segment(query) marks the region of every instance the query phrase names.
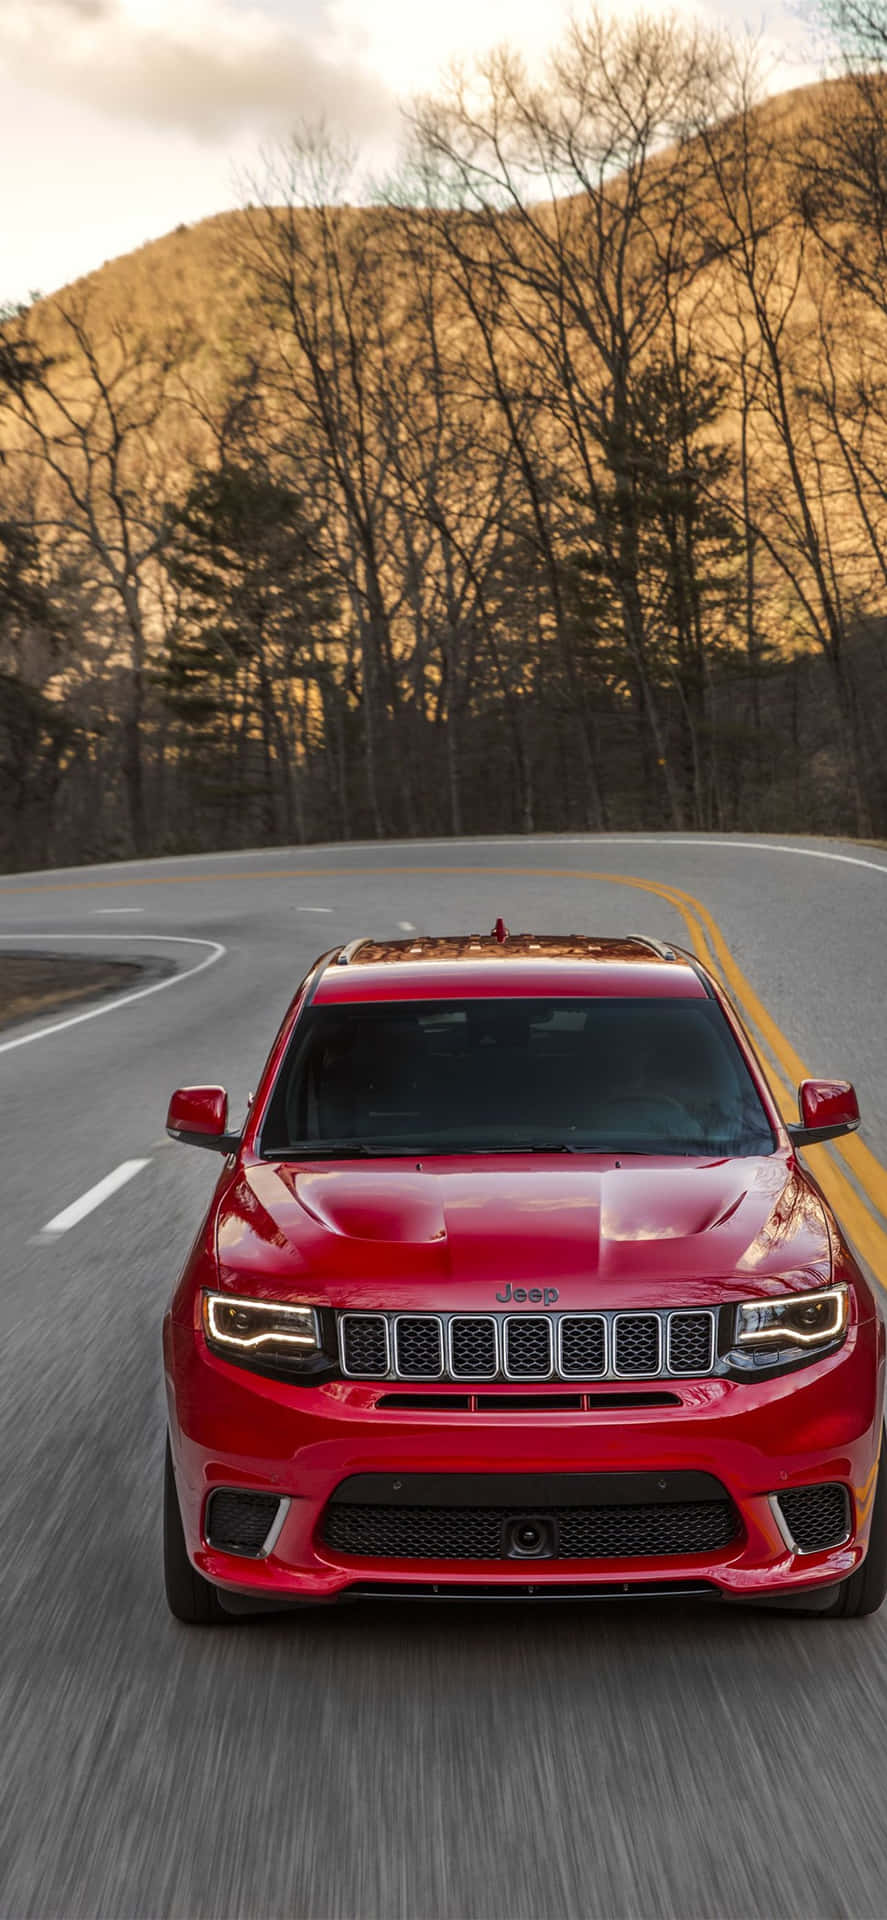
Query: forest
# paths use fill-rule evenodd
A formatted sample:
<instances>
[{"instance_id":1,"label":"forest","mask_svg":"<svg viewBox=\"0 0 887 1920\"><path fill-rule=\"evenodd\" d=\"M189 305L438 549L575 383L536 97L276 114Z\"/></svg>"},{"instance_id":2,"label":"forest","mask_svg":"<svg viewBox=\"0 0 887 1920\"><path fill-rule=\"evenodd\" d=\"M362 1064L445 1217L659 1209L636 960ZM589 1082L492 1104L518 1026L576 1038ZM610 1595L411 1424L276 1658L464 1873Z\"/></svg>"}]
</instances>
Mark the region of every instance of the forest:
<instances>
[{"instance_id":1,"label":"forest","mask_svg":"<svg viewBox=\"0 0 887 1920\"><path fill-rule=\"evenodd\" d=\"M723 34L654 17L577 19L538 75L505 47L409 109L396 175L369 188L360 158L322 130L305 127L271 157L238 211L175 234L53 296L2 311L0 355L0 859L6 870L204 849L389 836L612 829L810 832L887 838L887 83L887 0L838 0L842 69L815 86L768 97L747 50Z\"/></svg>"}]
</instances>

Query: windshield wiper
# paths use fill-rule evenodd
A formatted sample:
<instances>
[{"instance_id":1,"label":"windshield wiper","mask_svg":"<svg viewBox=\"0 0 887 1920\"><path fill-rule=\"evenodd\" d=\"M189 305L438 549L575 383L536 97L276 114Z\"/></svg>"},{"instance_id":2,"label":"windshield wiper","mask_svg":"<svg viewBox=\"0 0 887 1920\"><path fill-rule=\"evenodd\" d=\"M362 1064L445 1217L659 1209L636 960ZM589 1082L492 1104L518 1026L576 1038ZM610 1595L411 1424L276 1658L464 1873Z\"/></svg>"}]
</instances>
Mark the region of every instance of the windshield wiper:
<instances>
[{"instance_id":1,"label":"windshield wiper","mask_svg":"<svg viewBox=\"0 0 887 1920\"><path fill-rule=\"evenodd\" d=\"M364 1142L335 1142L288 1142L285 1146L266 1150L266 1157L284 1161L294 1159L298 1160L370 1157L416 1157L414 1149L396 1148L371 1146Z\"/></svg>"},{"instance_id":2,"label":"windshield wiper","mask_svg":"<svg viewBox=\"0 0 887 1920\"><path fill-rule=\"evenodd\" d=\"M374 1157L406 1158L415 1160L476 1154L517 1155L524 1153L572 1154L587 1150L568 1143L535 1141L493 1145L472 1142L438 1143L433 1145L393 1146L363 1141L341 1141L313 1142L289 1142L282 1148L273 1147L266 1149L267 1157L279 1160Z\"/></svg>"},{"instance_id":3,"label":"windshield wiper","mask_svg":"<svg viewBox=\"0 0 887 1920\"><path fill-rule=\"evenodd\" d=\"M523 1153L542 1154L573 1154L584 1149L565 1142L545 1142L531 1141L491 1146L486 1144L465 1147L456 1151L501 1155L519 1155Z\"/></svg>"},{"instance_id":4,"label":"windshield wiper","mask_svg":"<svg viewBox=\"0 0 887 1920\"><path fill-rule=\"evenodd\" d=\"M329 1142L288 1142L285 1146L265 1148L263 1157L279 1161L372 1158L399 1158L417 1161L439 1158L470 1156L518 1156L522 1154L583 1155L626 1158L648 1158L652 1156L707 1158L716 1150L703 1143L658 1142L639 1147L631 1147L582 1143L534 1141L491 1145L478 1142L441 1143L409 1146L338 1140Z\"/></svg>"}]
</instances>

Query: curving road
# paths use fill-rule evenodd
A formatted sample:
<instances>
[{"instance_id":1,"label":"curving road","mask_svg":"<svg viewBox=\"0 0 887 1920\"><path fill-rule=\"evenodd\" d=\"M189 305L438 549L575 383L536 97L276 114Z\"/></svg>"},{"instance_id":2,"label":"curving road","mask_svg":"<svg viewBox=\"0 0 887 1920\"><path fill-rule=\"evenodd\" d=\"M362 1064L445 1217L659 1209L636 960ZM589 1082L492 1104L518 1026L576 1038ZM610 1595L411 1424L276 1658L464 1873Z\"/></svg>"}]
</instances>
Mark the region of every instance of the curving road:
<instances>
[{"instance_id":1,"label":"curving road","mask_svg":"<svg viewBox=\"0 0 887 1920\"><path fill-rule=\"evenodd\" d=\"M887 1913L887 1617L848 1625L692 1606L353 1608L190 1633L167 1618L161 1591L158 1516L163 1421L159 1317L213 1183L215 1162L164 1141L167 1093L178 1082L225 1081L240 1109L295 984L317 951L362 932L487 928L500 911L512 927L649 932L704 941L749 987L745 1011L778 1066L798 1055L811 1071L853 1076L860 1092L868 1154L822 1156L823 1175L846 1197L858 1246L874 1266L887 1245L886 849L822 842L634 837L300 848L0 878L0 947L149 958L155 970L137 996L0 1034L0 1152L4 1169L0 1365L2 1576L0 1664L0 1911L5 1916L313 1917L437 1916L879 1916ZM120 1166L128 1179L82 1216L79 1203Z\"/></svg>"}]
</instances>

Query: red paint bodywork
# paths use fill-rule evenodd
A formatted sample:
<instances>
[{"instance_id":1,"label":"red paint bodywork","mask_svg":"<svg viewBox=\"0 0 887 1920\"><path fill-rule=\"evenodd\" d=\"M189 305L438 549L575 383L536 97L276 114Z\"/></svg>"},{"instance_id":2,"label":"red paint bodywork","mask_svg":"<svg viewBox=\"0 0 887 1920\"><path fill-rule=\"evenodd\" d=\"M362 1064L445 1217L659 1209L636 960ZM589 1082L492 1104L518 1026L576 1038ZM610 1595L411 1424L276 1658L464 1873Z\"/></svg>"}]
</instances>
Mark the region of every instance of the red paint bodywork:
<instances>
[{"instance_id":1,"label":"red paint bodywork","mask_svg":"<svg viewBox=\"0 0 887 1920\"><path fill-rule=\"evenodd\" d=\"M511 1585L548 1589L708 1580L728 1596L747 1597L835 1583L852 1572L864 1556L883 1417L884 1334L875 1299L818 1187L795 1154L757 1060L717 983L685 961L654 958L616 942L598 958L539 956L484 940L477 960L461 946L459 957L327 966L314 986L317 1001L551 994L717 994L743 1050L777 1137L774 1153L755 1158L693 1160L649 1157L621 1167L611 1155L456 1156L425 1161L421 1171L401 1159L291 1164L261 1160L255 1149L270 1094L309 986L303 983L274 1043L236 1155L229 1158L164 1322L164 1349L173 1457L188 1549L196 1568L219 1586L280 1599L331 1599L358 1582ZM777 1378L667 1380L678 1405L594 1410L605 1383L587 1385L583 1411L384 1410L376 1404L391 1384L333 1380L317 1386L270 1379L223 1360L206 1346L200 1313L203 1289L339 1308L496 1311L498 1289L555 1284L562 1309L709 1306L820 1286L846 1280L851 1301L847 1339L836 1352ZM318 1540L321 1515L335 1488L349 1474L411 1472L707 1471L721 1480L740 1510L742 1537L711 1557L563 1562L354 1561ZM202 1529L212 1488L239 1485L290 1495L287 1519L268 1559L248 1560L209 1548ZM768 1499L786 1487L839 1479L851 1492L852 1533L844 1546L797 1557L786 1548ZM555 1382L532 1390L537 1399L564 1389ZM465 1389L440 1385L434 1392L455 1400ZM513 1398L522 1388L499 1384L496 1395Z\"/></svg>"},{"instance_id":2,"label":"red paint bodywork","mask_svg":"<svg viewBox=\"0 0 887 1920\"><path fill-rule=\"evenodd\" d=\"M808 1079L801 1082L799 1089L799 1107L803 1127L813 1129L842 1126L852 1129L858 1126L860 1118L857 1098L853 1086L845 1081L828 1081Z\"/></svg>"},{"instance_id":3,"label":"red paint bodywork","mask_svg":"<svg viewBox=\"0 0 887 1920\"><path fill-rule=\"evenodd\" d=\"M170 1100L167 1117L167 1130L172 1133L205 1135L209 1140L224 1136L227 1126L228 1099L225 1090L219 1087L185 1087L177 1090Z\"/></svg>"}]
</instances>

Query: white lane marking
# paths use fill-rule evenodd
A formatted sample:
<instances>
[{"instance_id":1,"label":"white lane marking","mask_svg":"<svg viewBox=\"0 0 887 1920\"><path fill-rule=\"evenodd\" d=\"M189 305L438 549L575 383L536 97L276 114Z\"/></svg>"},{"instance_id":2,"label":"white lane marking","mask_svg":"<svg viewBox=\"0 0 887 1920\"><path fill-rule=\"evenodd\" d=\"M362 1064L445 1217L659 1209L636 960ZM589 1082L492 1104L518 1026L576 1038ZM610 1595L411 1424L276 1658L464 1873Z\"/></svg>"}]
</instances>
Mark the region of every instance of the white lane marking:
<instances>
[{"instance_id":1,"label":"white lane marking","mask_svg":"<svg viewBox=\"0 0 887 1920\"><path fill-rule=\"evenodd\" d=\"M133 934L67 934L55 932L43 934L31 932L18 934L0 933L0 942L15 941L27 943L32 949L42 941L49 946L63 940L79 943L86 941L104 940L116 943L127 941L206 947L211 950L206 957L193 966L145 988L111 999L94 1008L0 1043L1 1055L118 1010L194 978L226 955L228 949L220 943L189 936L168 936Z\"/></svg>"},{"instance_id":2,"label":"white lane marking","mask_svg":"<svg viewBox=\"0 0 887 1920\"><path fill-rule=\"evenodd\" d=\"M319 906L299 906L296 910L300 912L317 913L332 913L333 909L331 907Z\"/></svg>"},{"instance_id":3,"label":"white lane marking","mask_svg":"<svg viewBox=\"0 0 887 1920\"><path fill-rule=\"evenodd\" d=\"M403 921L398 923L397 922L399 930L406 932L413 932L417 930L413 923Z\"/></svg>"},{"instance_id":4,"label":"white lane marking","mask_svg":"<svg viewBox=\"0 0 887 1920\"><path fill-rule=\"evenodd\" d=\"M75 1226L150 1164L150 1159L140 1158L122 1163L77 1200L51 1220L42 1230L40 1239L57 1237Z\"/></svg>"},{"instance_id":5,"label":"white lane marking","mask_svg":"<svg viewBox=\"0 0 887 1920\"><path fill-rule=\"evenodd\" d=\"M759 852L780 852L866 867L887 875L887 858L877 861L816 848L799 847L766 840L748 841L722 838L715 839L704 832L682 836L658 834L509 835L492 837L472 836L461 839L446 836L427 839L317 843L309 847L262 847L189 856L157 856L152 859L56 869L40 869L0 876L20 888L25 883L69 878L85 885L91 875L132 874L137 885L137 876L155 873L161 865L176 869L193 863L197 870L216 861L233 860L240 864L231 868L230 878L249 877L249 862L272 855L281 858L297 858L307 861L327 855L345 856L350 851L382 852L386 849L417 852L428 846L453 850L490 847L593 846L611 844L696 847L738 847Z\"/></svg>"},{"instance_id":6,"label":"white lane marking","mask_svg":"<svg viewBox=\"0 0 887 1920\"><path fill-rule=\"evenodd\" d=\"M818 858L870 869L887 875L887 861L879 862L820 849L812 849L765 841L744 841L728 839L715 839L702 834L694 838L678 838L670 836L603 835L586 838L576 837L561 843L591 847L598 844L624 844L661 845L701 849L709 847L733 848L758 852L784 853L802 857Z\"/></svg>"},{"instance_id":7,"label":"white lane marking","mask_svg":"<svg viewBox=\"0 0 887 1920\"><path fill-rule=\"evenodd\" d=\"M140 914L146 910L142 907L132 906L120 907L92 910L95 917L105 917L112 916Z\"/></svg>"}]
</instances>

